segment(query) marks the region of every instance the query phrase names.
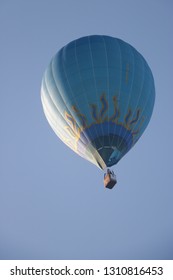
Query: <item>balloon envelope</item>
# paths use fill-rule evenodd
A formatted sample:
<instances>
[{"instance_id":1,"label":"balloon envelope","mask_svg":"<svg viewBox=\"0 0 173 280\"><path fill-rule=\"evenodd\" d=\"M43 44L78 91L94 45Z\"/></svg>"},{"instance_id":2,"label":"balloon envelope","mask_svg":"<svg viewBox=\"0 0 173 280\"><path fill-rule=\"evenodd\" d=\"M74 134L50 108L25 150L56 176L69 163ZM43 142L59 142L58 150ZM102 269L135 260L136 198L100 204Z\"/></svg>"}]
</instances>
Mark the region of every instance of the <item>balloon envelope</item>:
<instances>
[{"instance_id":1,"label":"balloon envelope","mask_svg":"<svg viewBox=\"0 0 173 280\"><path fill-rule=\"evenodd\" d=\"M141 136L148 124L153 110L155 95L154 81L151 70L142 55L127 43L119 39L107 36L95 35L81 38L71 42L61 49L52 59L44 74L41 89L41 97L44 111L48 121L54 131L61 140L78 154L101 168L109 167L117 163L133 146Z\"/></svg>"}]
</instances>

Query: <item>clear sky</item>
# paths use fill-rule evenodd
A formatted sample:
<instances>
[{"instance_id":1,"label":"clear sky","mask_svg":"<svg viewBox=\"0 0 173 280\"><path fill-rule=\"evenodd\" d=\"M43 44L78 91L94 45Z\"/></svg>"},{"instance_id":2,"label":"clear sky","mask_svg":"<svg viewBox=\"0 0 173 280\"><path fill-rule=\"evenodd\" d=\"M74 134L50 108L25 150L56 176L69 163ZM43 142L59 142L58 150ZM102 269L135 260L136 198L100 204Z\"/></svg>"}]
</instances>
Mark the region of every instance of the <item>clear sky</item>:
<instances>
[{"instance_id":1,"label":"clear sky","mask_svg":"<svg viewBox=\"0 0 173 280\"><path fill-rule=\"evenodd\" d=\"M173 99L172 90L173 40L172 33L173 19L172 15L173 5L172 0L91 0L86 1L82 0L14 0L0 0L0 99L0 213L0 259L173 259L173 202L172 151L173 136L172 127L172 109ZM72 40L84 36L94 34L102 34L120 38L134 46L145 58L150 66L154 75L156 91L156 101L153 115L150 123L142 137L131 151L114 167L118 180L118 186L110 191L103 188L103 173L93 165L79 157L59 140L49 126L43 112L40 97L40 86L43 73L51 58L60 48Z\"/></svg>"}]
</instances>

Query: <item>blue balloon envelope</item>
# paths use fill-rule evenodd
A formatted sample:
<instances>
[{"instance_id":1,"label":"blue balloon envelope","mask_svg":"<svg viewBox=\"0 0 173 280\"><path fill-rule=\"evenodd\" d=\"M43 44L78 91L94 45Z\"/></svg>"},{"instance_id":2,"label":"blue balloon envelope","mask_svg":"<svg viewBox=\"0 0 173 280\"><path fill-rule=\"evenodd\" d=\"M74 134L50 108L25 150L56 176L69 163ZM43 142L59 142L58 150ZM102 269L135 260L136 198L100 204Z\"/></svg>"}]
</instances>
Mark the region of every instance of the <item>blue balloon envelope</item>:
<instances>
[{"instance_id":1,"label":"blue balloon envelope","mask_svg":"<svg viewBox=\"0 0 173 280\"><path fill-rule=\"evenodd\" d=\"M148 124L152 114L155 97L155 90L153 76L151 71L147 63L141 54L137 50L127 43L119 39L107 36L94 35L80 38L71 42L65 46L54 56L46 70L43 77L41 89L41 97L44 111L48 121L52 128L60 139L75 152L87 160L88 160L102 169L115 165L133 146L141 136Z\"/></svg>"}]
</instances>

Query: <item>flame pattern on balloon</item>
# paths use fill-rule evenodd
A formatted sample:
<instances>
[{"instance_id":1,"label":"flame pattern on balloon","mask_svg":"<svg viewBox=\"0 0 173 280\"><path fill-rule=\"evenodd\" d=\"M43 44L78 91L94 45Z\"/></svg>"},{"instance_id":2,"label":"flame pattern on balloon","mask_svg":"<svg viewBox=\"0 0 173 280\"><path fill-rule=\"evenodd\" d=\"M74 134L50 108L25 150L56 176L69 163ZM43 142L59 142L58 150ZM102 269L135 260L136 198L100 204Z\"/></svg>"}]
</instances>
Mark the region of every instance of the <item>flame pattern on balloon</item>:
<instances>
[{"instance_id":1,"label":"flame pattern on balloon","mask_svg":"<svg viewBox=\"0 0 173 280\"><path fill-rule=\"evenodd\" d=\"M106 98L106 94L102 94L100 99L102 106L99 112L97 104L91 104L91 113L93 120L92 124L88 124L87 117L83 114L80 111L76 106L72 106L72 109L76 114L78 120L80 118L82 124L79 128L76 121L74 117L65 111L65 119L69 125L65 126L64 128L70 136L67 142L75 152L81 155L85 153L87 149L87 145L90 143L85 136L85 131L93 128L94 125L100 126L100 131L102 126L105 122L109 126L113 125L115 129L115 133L122 132L122 128L124 131L124 137L127 136L128 146L128 151L135 142L134 136L138 134L141 126L144 120L144 115L138 124L138 128L134 130L133 129L135 125L138 121L140 116L140 111L139 107L136 111L135 117L133 117L132 110L129 108L128 112L125 117L123 123L118 121L121 114L117 104L117 97L113 95L112 99L114 106L114 113L109 119L106 113L108 110L109 106ZM82 137L86 149L81 150L78 144ZM117 150L121 143L116 142ZM107 145L111 146L111 140ZM97 149L93 143L93 148ZM114 161L118 161L117 157ZM101 137L98 134L97 137ZM119 130L116 129L118 126ZM107 162L107 166L109 165ZM116 134L113 135L116 136ZM127 147L126 150L127 153Z\"/></svg>"}]
</instances>

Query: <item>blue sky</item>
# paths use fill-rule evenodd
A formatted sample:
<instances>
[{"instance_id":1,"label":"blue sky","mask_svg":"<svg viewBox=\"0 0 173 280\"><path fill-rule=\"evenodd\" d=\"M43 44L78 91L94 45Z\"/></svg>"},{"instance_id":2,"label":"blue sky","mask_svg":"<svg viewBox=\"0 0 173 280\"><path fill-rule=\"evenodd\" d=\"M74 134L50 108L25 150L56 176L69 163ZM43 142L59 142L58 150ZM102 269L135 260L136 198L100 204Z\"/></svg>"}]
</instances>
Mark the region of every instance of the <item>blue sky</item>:
<instances>
[{"instance_id":1,"label":"blue sky","mask_svg":"<svg viewBox=\"0 0 173 280\"><path fill-rule=\"evenodd\" d=\"M74 0L24 1L20 0L12 1L0 1L0 32L1 36L0 67L1 90L0 115L1 136L0 141L0 259L173 259L173 212L172 145L173 140L172 125L172 66L173 62L172 51L173 47L172 30L173 20L172 15L173 1L149 0L142 1L136 0L96 0L90 1ZM114 167L118 180L118 186L111 191L103 188L103 173L93 165L79 157L59 140L49 126L43 113L40 97L40 90L42 75L52 56L63 46L72 40L84 36L93 34L103 34L120 38L134 46L145 58L150 66L154 75L156 91L156 101L153 115L150 123L142 137L131 151Z\"/></svg>"}]
</instances>

